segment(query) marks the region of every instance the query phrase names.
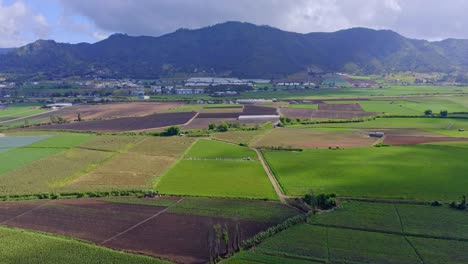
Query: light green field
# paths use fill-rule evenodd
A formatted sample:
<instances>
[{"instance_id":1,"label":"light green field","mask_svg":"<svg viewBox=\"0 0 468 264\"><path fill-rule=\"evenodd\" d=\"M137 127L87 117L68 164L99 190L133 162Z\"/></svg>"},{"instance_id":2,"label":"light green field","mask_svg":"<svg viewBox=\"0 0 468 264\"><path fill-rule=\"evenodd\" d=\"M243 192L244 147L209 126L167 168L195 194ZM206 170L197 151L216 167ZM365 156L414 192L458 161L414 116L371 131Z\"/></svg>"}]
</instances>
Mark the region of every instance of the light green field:
<instances>
[{"instance_id":1,"label":"light green field","mask_svg":"<svg viewBox=\"0 0 468 264\"><path fill-rule=\"evenodd\" d=\"M17 229L12 229L0 227L0 242L2 245L0 248L1 263L29 264L42 263L57 263L80 264L117 263L147 264L154 263L169 263L164 261L144 256L125 253L74 240L53 236L25 231Z\"/></svg>"},{"instance_id":2,"label":"light green field","mask_svg":"<svg viewBox=\"0 0 468 264\"><path fill-rule=\"evenodd\" d=\"M256 153L252 150L248 148L213 140L199 139L191 148L184 158L210 159L241 159L250 157L251 158L257 158Z\"/></svg>"},{"instance_id":3,"label":"light green field","mask_svg":"<svg viewBox=\"0 0 468 264\"><path fill-rule=\"evenodd\" d=\"M0 109L0 122L24 117L42 113L46 112L48 110L42 109L39 107L42 105L36 104L16 104L8 106L6 109Z\"/></svg>"},{"instance_id":4,"label":"light green field","mask_svg":"<svg viewBox=\"0 0 468 264\"><path fill-rule=\"evenodd\" d=\"M58 136L56 137L52 137L36 142L32 144L0 153L0 174L19 168L31 162L45 158L51 155L59 153L67 149L77 145L91 138L90 136ZM1 176L0 181L1 183Z\"/></svg>"},{"instance_id":5,"label":"light green field","mask_svg":"<svg viewBox=\"0 0 468 264\"><path fill-rule=\"evenodd\" d=\"M309 149L302 152L276 151L264 151L265 157L271 167L284 191L288 194L295 195L302 195L311 191L318 193L335 193L340 196L433 200L442 199L455 199L466 192L468 180L465 176L468 166L464 158L467 154L467 148L463 147L435 145L418 145L414 146L388 147L379 148L373 147L335 150L323 149Z\"/></svg>"},{"instance_id":6,"label":"light green field","mask_svg":"<svg viewBox=\"0 0 468 264\"><path fill-rule=\"evenodd\" d=\"M289 107L292 108L298 108L313 109L317 109L318 107L318 105L316 104L290 104Z\"/></svg>"},{"instance_id":7,"label":"light green field","mask_svg":"<svg viewBox=\"0 0 468 264\"><path fill-rule=\"evenodd\" d=\"M360 122L344 123L326 123L310 125L303 126L297 125L297 127L319 127L342 128L358 128L381 129L389 129L393 128L397 129L401 128L414 129L430 130L443 131L456 131L461 128L466 130L468 127L468 120L461 119L439 118L379 118L369 121Z\"/></svg>"},{"instance_id":8,"label":"light green field","mask_svg":"<svg viewBox=\"0 0 468 264\"><path fill-rule=\"evenodd\" d=\"M242 161L220 160L181 160L168 172L162 177L158 185L154 188L164 194L200 196L248 198L263 199L277 199L275 192L259 161Z\"/></svg>"},{"instance_id":9,"label":"light green field","mask_svg":"<svg viewBox=\"0 0 468 264\"><path fill-rule=\"evenodd\" d=\"M64 151L54 155L50 155L0 175L0 195L15 195L36 194L45 192L52 193L61 193L67 185L74 180L87 173L91 172L112 156L111 152L98 151L76 148ZM48 149L27 149L28 153L36 151L43 151Z\"/></svg>"}]
</instances>

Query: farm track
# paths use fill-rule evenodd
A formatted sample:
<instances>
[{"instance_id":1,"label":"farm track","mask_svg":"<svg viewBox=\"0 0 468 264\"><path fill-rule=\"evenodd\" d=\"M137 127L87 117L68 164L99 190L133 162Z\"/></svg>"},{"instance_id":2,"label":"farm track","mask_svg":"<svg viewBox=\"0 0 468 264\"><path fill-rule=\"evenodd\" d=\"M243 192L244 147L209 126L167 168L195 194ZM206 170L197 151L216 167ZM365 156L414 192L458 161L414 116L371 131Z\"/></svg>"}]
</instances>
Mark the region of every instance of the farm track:
<instances>
[{"instance_id":1,"label":"farm track","mask_svg":"<svg viewBox=\"0 0 468 264\"><path fill-rule=\"evenodd\" d=\"M58 111L56 110L51 110L51 111L35 114L23 117L13 119L2 121L0 121L0 124L5 123L11 122L18 121L25 119L34 117L42 115L46 115L55 111Z\"/></svg>"},{"instance_id":2,"label":"farm track","mask_svg":"<svg viewBox=\"0 0 468 264\"><path fill-rule=\"evenodd\" d=\"M262 165L274 189L282 204L287 204L286 198L291 198L287 196L282 193L278 183L275 178L267 164L263 156L259 150L257 149L253 149L257 154Z\"/></svg>"}]
</instances>

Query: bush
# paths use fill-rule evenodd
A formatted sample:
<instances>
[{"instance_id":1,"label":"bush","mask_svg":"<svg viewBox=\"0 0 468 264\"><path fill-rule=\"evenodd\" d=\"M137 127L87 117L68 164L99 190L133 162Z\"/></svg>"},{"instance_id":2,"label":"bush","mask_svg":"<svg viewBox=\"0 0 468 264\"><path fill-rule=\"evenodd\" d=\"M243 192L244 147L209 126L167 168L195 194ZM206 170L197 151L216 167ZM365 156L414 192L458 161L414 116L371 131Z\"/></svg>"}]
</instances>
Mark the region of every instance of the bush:
<instances>
[{"instance_id":1,"label":"bush","mask_svg":"<svg viewBox=\"0 0 468 264\"><path fill-rule=\"evenodd\" d=\"M310 194L306 194L303 198L303 201L312 207L313 209L328 210L333 208L336 207L336 195L334 194L322 194L316 195L312 193L308 193Z\"/></svg>"},{"instance_id":2,"label":"bush","mask_svg":"<svg viewBox=\"0 0 468 264\"><path fill-rule=\"evenodd\" d=\"M443 204L441 202L437 201L433 201L432 203L431 201L431 206L440 206Z\"/></svg>"},{"instance_id":3,"label":"bush","mask_svg":"<svg viewBox=\"0 0 468 264\"><path fill-rule=\"evenodd\" d=\"M443 117L447 117L448 115L448 111L446 110L441 110L440 112L440 116Z\"/></svg>"},{"instance_id":4,"label":"bush","mask_svg":"<svg viewBox=\"0 0 468 264\"><path fill-rule=\"evenodd\" d=\"M162 136L174 136L179 135L181 131L180 127L176 126L172 126L168 128L164 130L165 131L160 134Z\"/></svg>"}]
</instances>

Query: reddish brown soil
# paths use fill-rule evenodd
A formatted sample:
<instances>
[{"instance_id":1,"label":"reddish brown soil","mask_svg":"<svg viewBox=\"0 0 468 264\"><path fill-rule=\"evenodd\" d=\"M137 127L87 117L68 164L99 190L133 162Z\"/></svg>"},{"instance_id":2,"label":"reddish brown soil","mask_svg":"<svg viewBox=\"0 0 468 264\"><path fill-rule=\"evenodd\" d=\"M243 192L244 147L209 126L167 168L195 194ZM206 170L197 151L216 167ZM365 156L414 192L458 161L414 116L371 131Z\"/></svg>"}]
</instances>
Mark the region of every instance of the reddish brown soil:
<instances>
[{"instance_id":1,"label":"reddish brown soil","mask_svg":"<svg viewBox=\"0 0 468 264\"><path fill-rule=\"evenodd\" d=\"M206 263L209 259L209 237L214 235L213 226L217 224L221 226L227 225L229 231L231 230L230 238L232 238L234 233L236 222L227 219L189 215L172 214L168 213L159 216L151 220L131 231L107 243L105 245L115 248L128 250L155 256L167 258L178 262L187 263ZM241 230L241 239L245 239L253 236L257 233L268 228L268 224L250 221L239 221L238 223Z\"/></svg>"},{"instance_id":2,"label":"reddish brown soil","mask_svg":"<svg viewBox=\"0 0 468 264\"><path fill-rule=\"evenodd\" d=\"M312 115L313 111L312 109L308 109L292 108L281 108L280 110L281 114L288 117L295 118L310 119Z\"/></svg>"},{"instance_id":3,"label":"reddish brown soil","mask_svg":"<svg viewBox=\"0 0 468 264\"><path fill-rule=\"evenodd\" d=\"M154 114L141 117L128 117L105 120L99 120L79 122L69 123L65 124L47 125L40 126L29 128L27 129L52 130L67 130L90 131L114 131L116 132L131 131L149 129L168 126L185 124L196 115L196 112L182 112L180 113L168 113Z\"/></svg>"},{"instance_id":4,"label":"reddish brown soil","mask_svg":"<svg viewBox=\"0 0 468 264\"><path fill-rule=\"evenodd\" d=\"M402 136L387 135L385 138L383 142L386 144L393 145L411 145L427 143L436 142L451 142L464 141L468 141L468 138L464 138L444 137L429 137L407 136Z\"/></svg>"},{"instance_id":5,"label":"reddish brown soil","mask_svg":"<svg viewBox=\"0 0 468 264\"><path fill-rule=\"evenodd\" d=\"M244 108L242 115L277 115L277 109L273 107L262 106L254 105L245 105Z\"/></svg>"},{"instance_id":6,"label":"reddish brown soil","mask_svg":"<svg viewBox=\"0 0 468 264\"><path fill-rule=\"evenodd\" d=\"M251 221L236 221L222 218L208 217L161 212L165 207L147 205L114 203L93 199L75 199L73 200L60 200L25 202L0 202L0 215L4 225L58 234L91 241L110 247L169 259L174 261L186 263L205 263L209 260L210 252L209 241L213 241L214 233L214 225L218 224L222 227L227 226L230 233L230 240L234 237L236 225L240 228L240 240L249 238L274 224Z\"/></svg>"},{"instance_id":7,"label":"reddish brown soil","mask_svg":"<svg viewBox=\"0 0 468 264\"><path fill-rule=\"evenodd\" d=\"M45 203L45 201L21 201L17 202L0 202L0 223L11 219L17 216L27 212Z\"/></svg>"},{"instance_id":8,"label":"reddish brown soil","mask_svg":"<svg viewBox=\"0 0 468 264\"><path fill-rule=\"evenodd\" d=\"M165 208L163 207L115 203L110 203L88 199L80 200L61 200L51 201L45 205L30 212L24 215L7 222L6 225L22 228L36 230L74 237L99 243L112 236L127 229L137 223L144 220Z\"/></svg>"}]
</instances>

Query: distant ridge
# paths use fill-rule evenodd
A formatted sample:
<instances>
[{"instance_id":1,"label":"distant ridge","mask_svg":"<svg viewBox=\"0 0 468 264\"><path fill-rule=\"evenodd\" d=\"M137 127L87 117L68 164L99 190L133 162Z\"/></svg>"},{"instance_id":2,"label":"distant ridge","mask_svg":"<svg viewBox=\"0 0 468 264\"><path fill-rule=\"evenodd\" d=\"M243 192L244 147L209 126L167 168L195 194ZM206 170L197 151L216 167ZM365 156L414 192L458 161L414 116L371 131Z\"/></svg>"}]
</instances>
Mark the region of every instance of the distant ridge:
<instances>
[{"instance_id":1,"label":"distant ridge","mask_svg":"<svg viewBox=\"0 0 468 264\"><path fill-rule=\"evenodd\" d=\"M115 34L104 40L93 44L64 44L49 40L40 40L22 47L10 50L6 53L0 49L0 72L24 74L41 74L45 78L57 78L71 76L82 76L150 78L161 76L172 76L178 73L186 73L205 72L211 75L227 75L243 77L276 78L303 71L322 72L344 72L362 74L408 71L421 72L433 72L468 71L468 40L447 39L443 41L433 42L406 38L391 30L375 30L364 28L355 28L329 33L313 33L303 34L284 31L271 27L238 22L228 22L193 30L183 29L158 37L141 36L135 37L122 34Z\"/></svg>"}]
</instances>

